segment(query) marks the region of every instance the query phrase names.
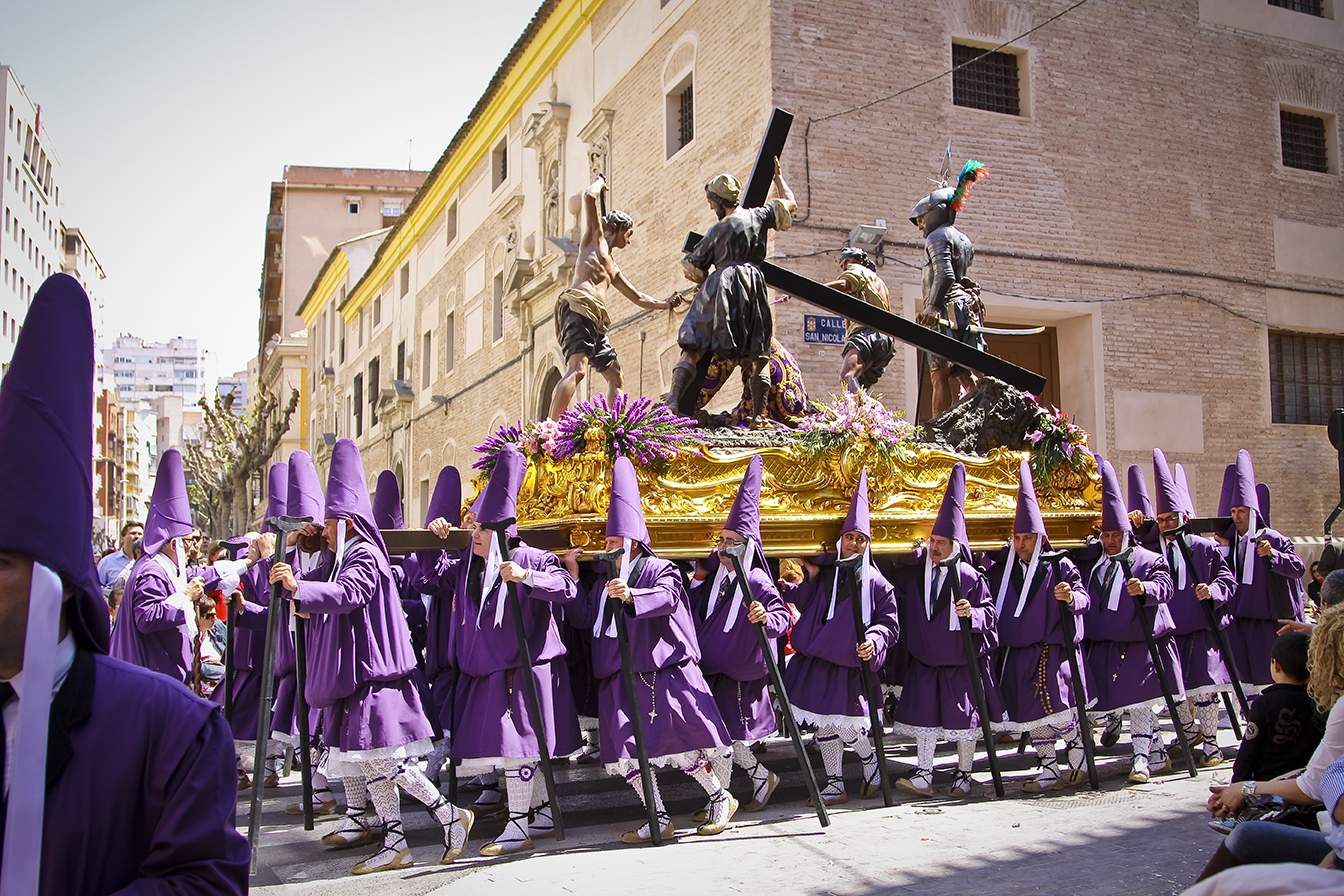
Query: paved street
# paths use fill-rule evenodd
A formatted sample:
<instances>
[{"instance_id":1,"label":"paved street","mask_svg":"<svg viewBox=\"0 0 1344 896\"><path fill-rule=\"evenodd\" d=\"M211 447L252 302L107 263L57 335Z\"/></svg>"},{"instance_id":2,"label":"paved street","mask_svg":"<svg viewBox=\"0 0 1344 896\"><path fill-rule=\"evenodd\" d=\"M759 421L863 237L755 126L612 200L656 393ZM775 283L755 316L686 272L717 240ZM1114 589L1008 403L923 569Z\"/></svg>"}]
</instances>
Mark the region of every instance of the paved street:
<instances>
[{"instance_id":1,"label":"paved street","mask_svg":"<svg viewBox=\"0 0 1344 896\"><path fill-rule=\"evenodd\" d=\"M475 851L503 828L500 819L477 823L467 858L448 868L430 865L363 878L348 876L349 869L369 850L329 853L281 811L297 794L297 775L267 800L259 871L253 891L262 894L427 894L570 893L599 896L672 885L678 893L758 893L768 891L811 894L915 894L939 896L971 892L1148 896L1178 893L1193 880L1220 838L1206 827L1202 805L1208 782L1229 777L1230 763L1192 780L1183 773L1165 775L1144 786L1125 786L1127 738L1102 758L1103 791L1081 790L1030 798L1019 795L1021 783L1034 775L1029 759L1002 745L1009 799L994 801L983 753L976 764L977 794L970 800L901 801L885 810L878 798L832 809L832 825L824 834L804 804L805 789L786 740L770 741L765 763L786 773L769 809L758 815L740 814L732 830L716 838L695 837L689 815L703 803L702 791L678 772L660 774L666 802L679 829L676 841L661 848L620 846L615 839L642 819L638 800L628 787L591 766L561 765L561 797L568 829L565 843L544 842L535 852L513 859L480 859ZM405 821L417 859L434 862L441 852L439 830L418 806L404 800ZM900 742L892 753L894 771L906 771L914 747ZM945 790L955 756L940 753L938 784ZM850 792L858 793L858 763L846 762ZM742 796L746 779L738 772L733 789ZM246 801L239 800L240 819L245 819Z\"/></svg>"}]
</instances>

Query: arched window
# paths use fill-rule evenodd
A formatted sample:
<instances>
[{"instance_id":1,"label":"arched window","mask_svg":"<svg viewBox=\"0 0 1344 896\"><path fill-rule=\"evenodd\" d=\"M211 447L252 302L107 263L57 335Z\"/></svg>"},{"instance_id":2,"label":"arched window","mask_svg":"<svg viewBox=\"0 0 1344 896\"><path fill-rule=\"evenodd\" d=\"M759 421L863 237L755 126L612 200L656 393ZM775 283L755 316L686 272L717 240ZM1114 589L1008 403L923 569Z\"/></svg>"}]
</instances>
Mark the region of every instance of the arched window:
<instances>
[{"instance_id":1,"label":"arched window","mask_svg":"<svg viewBox=\"0 0 1344 896\"><path fill-rule=\"evenodd\" d=\"M562 377L560 370L555 367L550 367L541 379L538 396L537 415L537 420L545 420L549 415L554 391Z\"/></svg>"}]
</instances>

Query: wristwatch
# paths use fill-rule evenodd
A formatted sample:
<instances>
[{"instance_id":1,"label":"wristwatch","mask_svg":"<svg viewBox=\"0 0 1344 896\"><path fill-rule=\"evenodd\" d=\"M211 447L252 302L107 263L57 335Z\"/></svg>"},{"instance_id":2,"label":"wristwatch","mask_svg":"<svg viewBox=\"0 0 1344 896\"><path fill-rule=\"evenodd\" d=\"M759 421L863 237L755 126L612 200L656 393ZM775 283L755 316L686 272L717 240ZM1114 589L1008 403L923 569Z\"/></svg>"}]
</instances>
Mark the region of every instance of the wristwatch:
<instances>
[{"instance_id":1,"label":"wristwatch","mask_svg":"<svg viewBox=\"0 0 1344 896\"><path fill-rule=\"evenodd\" d=\"M1257 782L1252 781L1242 783L1242 793L1243 799L1248 799L1255 796L1257 786Z\"/></svg>"}]
</instances>

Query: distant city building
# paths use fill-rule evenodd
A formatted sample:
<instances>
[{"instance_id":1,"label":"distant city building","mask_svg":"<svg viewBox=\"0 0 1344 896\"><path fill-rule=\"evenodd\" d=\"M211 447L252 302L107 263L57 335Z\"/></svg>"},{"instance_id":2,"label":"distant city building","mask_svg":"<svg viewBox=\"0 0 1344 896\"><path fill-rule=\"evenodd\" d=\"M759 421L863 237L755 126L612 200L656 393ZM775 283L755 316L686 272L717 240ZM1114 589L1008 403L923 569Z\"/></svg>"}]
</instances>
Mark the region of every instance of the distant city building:
<instances>
[{"instance_id":1,"label":"distant city building","mask_svg":"<svg viewBox=\"0 0 1344 896\"><path fill-rule=\"evenodd\" d=\"M136 406L122 406L123 462L122 466L123 476L121 520L143 520L146 513L158 457L157 418L147 403Z\"/></svg>"},{"instance_id":2,"label":"distant city building","mask_svg":"<svg viewBox=\"0 0 1344 896\"><path fill-rule=\"evenodd\" d=\"M238 416L243 416L246 412L249 400L249 391L248 370L242 370L225 377L220 377L215 386L215 394L222 398L232 395L231 411Z\"/></svg>"},{"instance_id":3,"label":"distant city building","mask_svg":"<svg viewBox=\"0 0 1344 896\"><path fill-rule=\"evenodd\" d=\"M125 460L124 417L116 395L112 390L104 389L95 395L95 441L93 453L94 467L94 538L115 539L123 511L124 465Z\"/></svg>"},{"instance_id":4,"label":"distant city building","mask_svg":"<svg viewBox=\"0 0 1344 896\"><path fill-rule=\"evenodd\" d=\"M204 415L202 410L194 404L185 404L181 396L173 394L157 397L149 403L150 412L155 417L157 448L159 452L172 448L184 450L190 445L200 443L202 436Z\"/></svg>"},{"instance_id":5,"label":"distant city building","mask_svg":"<svg viewBox=\"0 0 1344 896\"><path fill-rule=\"evenodd\" d=\"M59 211L61 168L43 125L41 109L28 94L10 66L0 64L0 113L4 116L0 139L0 156L4 158L3 180L0 184L0 204L3 208L3 231L0 235L0 375L8 368L18 333L34 294L48 276L63 269L64 258Z\"/></svg>"},{"instance_id":6,"label":"distant city building","mask_svg":"<svg viewBox=\"0 0 1344 896\"><path fill-rule=\"evenodd\" d=\"M104 372L115 389L122 405L140 401L151 401L169 394L180 397L185 405L194 406L201 396L204 365L204 357L195 339L176 338L163 342L154 342L124 334L115 339L104 351Z\"/></svg>"}]
</instances>

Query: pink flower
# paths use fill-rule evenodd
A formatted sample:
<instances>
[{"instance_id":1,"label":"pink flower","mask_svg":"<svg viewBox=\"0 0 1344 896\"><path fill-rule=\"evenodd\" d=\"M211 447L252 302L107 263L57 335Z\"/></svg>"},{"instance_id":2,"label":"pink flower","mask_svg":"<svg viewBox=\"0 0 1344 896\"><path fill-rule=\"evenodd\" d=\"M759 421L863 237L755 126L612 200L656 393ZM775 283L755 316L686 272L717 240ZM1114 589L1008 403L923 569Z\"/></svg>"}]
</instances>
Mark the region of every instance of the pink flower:
<instances>
[{"instance_id":1,"label":"pink flower","mask_svg":"<svg viewBox=\"0 0 1344 896\"><path fill-rule=\"evenodd\" d=\"M1038 444L1045 439L1045 433L1039 430L1037 430L1029 435L1028 440L1033 446Z\"/></svg>"}]
</instances>

